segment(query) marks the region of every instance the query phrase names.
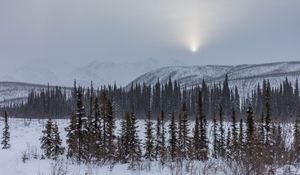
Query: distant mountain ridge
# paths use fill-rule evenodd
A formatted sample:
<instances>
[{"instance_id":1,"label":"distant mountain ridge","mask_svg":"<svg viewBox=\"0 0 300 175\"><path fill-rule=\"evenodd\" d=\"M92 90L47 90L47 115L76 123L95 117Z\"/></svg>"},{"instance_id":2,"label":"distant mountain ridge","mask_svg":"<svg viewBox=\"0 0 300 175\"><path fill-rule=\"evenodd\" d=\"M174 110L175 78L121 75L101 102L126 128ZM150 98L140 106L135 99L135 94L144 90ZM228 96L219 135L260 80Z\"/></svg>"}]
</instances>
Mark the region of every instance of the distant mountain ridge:
<instances>
[{"instance_id":1,"label":"distant mountain ridge","mask_svg":"<svg viewBox=\"0 0 300 175\"><path fill-rule=\"evenodd\" d=\"M154 70L144 74L140 76L129 84L128 87L132 84L139 83L144 83L153 85L159 80L163 84L168 81L170 76L172 80L176 80L182 85L180 86L190 88L198 85L204 80L210 85L214 84L218 84L224 81L225 75L228 75L229 79L229 84L231 88L238 86L240 93L244 96L248 94L260 83L265 79L269 79L272 86L277 87L287 78L294 84L297 81L295 80L300 78L300 61L295 61L291 62L282 62L259 64L248 64L232 66L215 65L197 66L181 66L165 67Z\"/></svg>"},{"instance_id":2,"label":"distant mountain ridge","mask_svg":"<svg viewBox=\"0 0 300 175\"><path fill-rule=\"evenodd\" d=\"M149 85L154 85L158 80L163 84L168 82L170 76L172 80L176 80L184 87L190 88L201 84L204 79L209 85L218 84L223 82L226 74L229 76L229 85L231 88L238 87L241 96L247 96L255 87L256 89L258 83L262 83L263 79L269 79L272 86L277 87L284 81L286 77L295 85L296 79L300 79L300 61L295 61L293 62L283 62L260 64L248 64L232 66L220 65L192 66L169 66L155 69L140 76L127 85L129 88L132 84L139 83L145 83ZM31 90L39 91L44 88L47 88L47 85L28 83L4 81L0 81L0 106L12 102L20 102L25 100ZM98 83L101 79L100 73L104 70L98 71L96 70L100 67L108 67L109 62L105 65L101 63L98 65L95 63L87 66L87 68L81 68L85 73L81 74L82 78L80 82L87 86L90 84L91 77L100 77ZM119 70L119 74L123 77L127 75L125 71L135 66L131 63L130 65ZM107 74L101 74L111 79L108 81L103 81L100 85L113 83L115 81L108 75L111 73L107 72ZM96 87L100 84L94 83ZM96 74L90 77L89 74ZM134 77L134 73L130 75L132 77ZM59 83L55 83L49 85L55 85ZM118 64L117 68L121 68ZM140 72L145 68L141 68ZM82 82L84 78L86 82ZM113 70L114 73L117 70ZM73 83L73 80L69 81Z\"/></svg>"},{"instance_id":3,"label":"distant mountain ridge","mask_svg":"<svg viewBox=\"0 0 300 175\"><path fill-rule=\"evenodd\" d=\"M12 102L16 103L20 103L26 101L29 93L30 92L33 90L37 92L39 92L43 89L45 89L49 87L47 86L49 85L44 85L28 83L20 82L13 82L3 81L5 82L0 82L0 106L2 105L6 105ZM55 87L53 86L49 86L51 88ZM69 89L71 88L66 88Z\"/></svg>"},{"instance_id":4,"label":"distant mountain ridge","mask_svg":"<svg viewBox=\"0 0 300 175\"><path fill-rule=\"evenodd\" d=\"M0 81L22 82L26 82L34 84L45 84L49 83L52 85L68 86L72 86L75 79L79 85L85 86L89 86L91 81L93 81L95 86L99 86L108 84L112 84L116 83L117 85L124 86L141 74L154 70L163 66L167 66L184 65L185 63L178 60L170 59L162 59L160 60L156 59L151 58L147 59L143 59L133 62L128 62L125 60L121 62L106 61L106 62L95 60L76 67L65 65L65 69L57 68L54 65L50 70L46 68L34 67L29 67L27 66L19 68L10 72L1 73L0 77Z\"/></svg>"}]
</instances>

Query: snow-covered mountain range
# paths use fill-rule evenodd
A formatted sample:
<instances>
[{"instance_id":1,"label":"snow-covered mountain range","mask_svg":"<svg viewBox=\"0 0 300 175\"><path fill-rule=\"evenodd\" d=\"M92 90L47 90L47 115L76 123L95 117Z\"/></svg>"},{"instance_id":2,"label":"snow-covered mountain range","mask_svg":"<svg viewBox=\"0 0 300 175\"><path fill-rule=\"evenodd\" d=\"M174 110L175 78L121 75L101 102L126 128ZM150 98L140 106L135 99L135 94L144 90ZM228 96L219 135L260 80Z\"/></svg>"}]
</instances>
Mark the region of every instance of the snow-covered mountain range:
<instances>
[{"instance_id":1,"label":"snow-covered mountain range","mask_svg":"<svg viewBox=\"0 0 300 175\"><path fill-rule=\"evenodd\" d=\"M293 62L282 62L262 64L245 65L227 66L210 65L202 66L173 66L160 68L142 75L133 81L132 83L138 83L155 84L158 80L162 83L166 83L170 76L172 80L178 80L181 86L189 88L201 84L202 80L204 80L209 84L218 84L224 81L226 73L229 78L229 84L231 88L237 86L241 94L244 96L251 92L255 87L265 79L270 80L271 85L275 87L279 86L286 77L294 84L297 81L295 80L300 78L300 62L297 61Z\"/></svg>"},{"instance_id":2,"label":"snow-covered mountain range","mask_svg":"<svg viewBox=\"0 0 300 175\"><path fill-rule=\"evenodd\" d=\"M19 82L0 82L0 106L4 105L8 105L10 103L20 103L26 101L29 93L30 92L33 90L36 92L40 92L43 89L49 88L48 87L48 85L43 85L27 83ZM54 86L49 86L51 88Z\"/></svg>"},{"instance_id":3,"label":"snow-covered mountain range","mask_svg":"<svg viewBox=\"0 0 300 175\"><path fill-rule=\"evenodd\" d=\"M96 86L115 83L118 85L122 86L126 85L138 76L146 72L154 70L163 66L169 66L184 65L184 63L178 60L170 59L163 59L161 60L149 58L150 59L142 59L138 61L132 62L127 62L125 61L121 62L105 61L107 62L96 61L88 62L80 66L69 66L72 64L62 63L65 66L53 66L50 71L48 68L38 67L39 68L26 66L18 68L18 69L7 72L2 73L0 69L0 81L21 82L25 82L35 84L45 84L49 83L52 85L66 86L73 87L73 81L76 80L78 84L85 86L89 86L92 80Z\"/></svg>"},{"instance_id":4,"label":"snow-covered mountain range","mask_svg":"<svg viewBox=\"0 0 300 175\"><path fill-rule=\"evenodd\" d=\"M82 84L87 86L90 84L90 80L93 80L97 86L105 84L117 82L121 82L120 85L127 85L128 87L133 83L144 83L154 85L158 80L162 83L166 83L169 79L170 76L172 80L178 80L182 87L190 88L200 84L204 79L208 84L223 83L226 73L229 78L229 84L231 88L237 86L241 95L245 96L249 93L260 83L265 79L269 79L272 86L277 87L284 81L286 77L294 84L296 79L300 79L300 62L281 62L264 64L244 65L229 66L219 65L193 66L171 66L155 69L158 63L152 60L154 62L149 61L148 67L142 63L127 63L122 65L114 63L104 63L94 62L73 72L75 77L79 77L78 81ZM0 105L6 104L9 101L20 101L24 100L32 89L39 91L43 88L47 88L46 83L42 84L25 83L4 81L0 79ZM53 78L53 79L49 81L51 85L61 84L46 72L46 78L41 74L35 75L42 79L47 82L47 75ZM69 79L70 83L66 83L70 88L72 86L73 79ZM133 79L138 76L142 72L147 72L134 80ZM34 72L30 70L31 74L27 74L33 76ZM17 81L27 81L27 79ZM129 79L134 81L130 83Z\"/></svg>"}]
</instances>

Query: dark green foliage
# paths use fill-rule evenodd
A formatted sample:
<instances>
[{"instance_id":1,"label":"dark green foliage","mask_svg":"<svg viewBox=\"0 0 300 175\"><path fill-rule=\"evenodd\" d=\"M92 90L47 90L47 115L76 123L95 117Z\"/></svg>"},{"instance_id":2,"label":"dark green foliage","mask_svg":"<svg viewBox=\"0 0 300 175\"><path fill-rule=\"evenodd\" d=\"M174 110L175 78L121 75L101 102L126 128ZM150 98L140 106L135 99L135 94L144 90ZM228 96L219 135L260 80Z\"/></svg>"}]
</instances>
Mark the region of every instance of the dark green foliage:
<instances>
[{"instance_id":1,"label":"dark green foliage","mask_svg":"<svg viewBox=\"0 0 300 175\"><path fill-rule=\"evenodd\" d=\"M115 125L115 120L113 115L113 111L111 102L107 99L102 99L106 101L102 102L105 106L105 112L101 113L106 115L104 117L103 115L105 125L106 127L106 132L103 133L105 154L106 154L106 159L109 161L114 161L116 157L115 150L116 152L116 146L114 143L115 137L114 133ZM101 105L101 102L100 103Z\"/></svg>"},{"instance_id":2,"label":"dark green foliage","mask_svg":"<svg viewBox=\"0 0 300 175\"><path fill-rule=\"evenodd\" d=\"M239 134L238 149L240 154L238 155L242 156L244 149L244 132L243 125L243 121L244 120L240 119L239 126Z\"/></svg>"},{"instance_id":3,"label":"dark green foliage","mask_svg":"<svg viewBox=\"0 0 300 175\"><path fill-rule=\"evenodd\" d=\"M221 157L225 157L225 148L226 150L225 135L224 123L223 114L224 116L223 111L223 107L224 106L220 105L219 110L219 118L220 116L219 120L220 119L219 123L220 123L219 127L219 131L220 135L218 136L220 136L219 141L219 147L218 145L219 149L218 147L219 154Z\"/></svg>"},{"instance_id":4,"label":"dark green foliage","mask_svg":"<svg viewBox=\"0 0 300 175\"><path fill-rule=\"evenodd\" d=\"M218 129L218 124L216 119L214 116L213 123L213 157L216 158L217 158L217 157L219 153L219 147L220 145Z\"/></svg>"},{"instance_id":5,"label":"dark green foliage","mask_svg":"<svg viewBox=\"0 0 300 175\"><path fill-rule=\"evenodd\" d=\"M161 133L158 139L159 139L158 144L160 144L159 149L159 157L162 164L164 164L164 161L165 163L167 157L166 152L166 143L165 132L166 134L165 127L165 114L162 110L161 112L160 117L160 125L161 123L160 127Z\"/></svg>"},{"instance_id":6,"label":"dark green foliage","mask_svg":"<svg viewBox=\"0 0 300 175\"><path fill-rule=\"evenodd\" d=\"M148 112L148 117L146 121L145 127L146 129L145 133L145 137L146 141L144 147L145 151L144 156L145 160L153 161L155 158L155 152L153 130L153 122L151 120L151 114L152 113Z\"/></svg>"},{"instance_id":7,"label":"dark green foliage","mask_svg":"<svg viewBox=\"0 0 300 175\"><path fill-rule=\"evenodd\" d=\"M161 129L161 117L159 116L157 116L156 125L156 131L155 146L155 154L156 160L159 160L160 156L160 152L162 148L161 147L162 143L161 138L162 133L160 132L162 132Z\"/></svg>"},{"instance_id":8,"label":"dark green foliage","mask_svg":"<svg viewBox=\"0 0 300 175\"><path fill-rule=\"evenodd\" d=\"M232 110L232 118L231 122L232 122L231 126L232 130L232 139L230 149L231 147L232 152L236 155L238 147L238 135L236 118L236 113L234 107Z\"/></svg>"},{"instance_id":9,"label":"dark green foliage","mask_svg":"<svg viewBox=\"0 0 300 175\"><path fill-rule=\"evenodd\" d=\"M247 124L246 122L247 126L246 135L247 135L246 142L247 140L247 145L251 144L252 139L253 141L254 129L254 123L253 114L253 110L251 105L249 105L247 112Z\"/></svg>"},{"instance_id":10,"label":"dark green foliage","mask_svg":"<svg viewBox=\"0 0 300 175\"><path fill-rule=\"evenodd\" d=\"M190 89L181 87L179 81L172 81L171 78L164 84L159 81L153 86L145 84L132 84L130 88L111 86L109 85L100 89L94 89L92 83L90 88L85 89L76 87L76 82L74 82L74 89L68 88L54 87L50 86L41 90L40 92L33 91L28 94L28 99L23 104L12 104L2 108L9 112L12 116L23 117L31 117L48 118L49 116L58 117L66 117L72 112L76 102L78 89L81 89L83 96L83 101L85 105L88 119L91 119L95 98L100 96L101 89L105 89L108 98L113 106L115 118L121 118L126 111L134 110L137 117L142 119L146 117L145 112L150 110L153 114L158 114L162 110L168 114L173 111L179 114L180 110L180 106L184 103L186 104L187 113L191 116L197 115L197 96L199 90L202 90L203 102L203 111L208 119L213 119L213 114L217 112L220 104L223 106L224 120L227 120L231 114L231 109L234 108L237 115L246 113L248 100L253 106L253 111L255 116L260 115L264 112L266 119L266 129L268 133L271 129L269 123L271 118L281 118L289 120L296 116L296 107L299 100L299 91L298 82L294 85L286 79L281 84L279 88L271 88L269 81L265 80L262 85L258 83L257 88L250 93L247 97L240 102L240 95L237 88L233 89L229 89L230 77L226 76L223 84L211 84L209 87L204 80L201 84L201 88L197 86Z\"/></svg>"},{"instance_id":11,"label":"dark green foliage","mask_svg":"<svg viewBox=\"0 0 300 175\"><path fill-rule=\"evenodd\" d=\"M192 143L193 145L192 144L192 149L190 151L191 157L196 160L200 160L200 150L199 148L201 147L201 143L200 136L201 138L200 131L201 133L200 129L200 125L199 118L197 115L195 122L193 137Z\"/></svg>"},{"instance_id":12,"label":"dark green foliage","mask_svg":"<svg viewBox=\"0 0 300 175\"><path fill-rule=\"evenodd\" d=\"M104 153L103 149L102 145L103 147L102 125L102 121L100 115L99 101L98 98L95 98L94 103L93 114L91 120L90 127L89 125L90 131L90 132L89 136L91 141L90 144L91 153L94 157L96 159L100 161Z\"/></svg>"},{"instance_id":13,"label":"dark green foliage","mask_svg":"<svg viewBox=\"0 0 300 175\"><path fill-rule=\"evenodd\" d=\"M187 159L189 151L190 138L189 137L189 127L188 116L185 102L182 106L182 108L181 112L179 116L179 134L178 138L179 142L178 144L179 150L180 158Z\"/></svg>"},{"instance_id":14,"label":"dark green foliage","mask_svg":"<svg viewBox=\"0 0 300 175\"><path fill-rule=\"evenodd\" d=\"M300 162L300 105L298 108L298 114L296 118L296 120L294 126L294 141L293 146L295 150L296 154L296 156L295 160L298 162Z\"/></svg>"},{"instance_id":15,"label":"dark green foliage","mask_svg":"<svg viewBox=\"0 0 300 175\"><path fill-rule=\"evenodd\" d=\"M129 169L136 169L139 164L141 160L142 154L140 145L140 140L138 136L138 133L137 128L138 128L136 120L134 113L131 113L130 117L127 124L128 128L126 130L128 131L126 131L128 135L128 140L126 140L126 141L128 145L128 153Z\"/></svg>"},{"instance_id":16,"label":"dark green foliage","mask_svg":"<svg viewBox=\"0 0 300 175\"><path fill-rule=\"evenodd\" d=\"M293 99L295 105L299 95L297 85L294 91L287 79L279 90L271 89L269 81L265 81L261 90L260 86L241 102L241 111L238 89L230 90L227 75L223 85L214 85L208 87L203 80L202 87L195 87L191 89L184 88L180 89L179 83L169 80L167 84L161 85L159 81L154 88L144 85L133 84L129 90L110 86L104 87L100 90L94 90L93 87L86 89L75 87L76 92L72 97L74 112L71 116L70 124L66 129L67 133L68 157L84 163L108 163L112 165L117 162L129 164L129 169L138 169L143 158L149 162L157 160L162 165L169 165L167 161L180 162L193 160L204 161L209 160L209 141L207 137L208 121L214 115L212 130L213 137L212 144L212 157L219 158L234 159L250 166L262 168L259 164L270 165L282 158L287 159L287 154L290 161L295 161L290 153L299 152L299 118L294 127L294 141L293 148L287 149L282 138L283 132L281 126L272 123L274 114L283 114L290 109L292 114L294 108L291 104L289 98ZM42 142L42 148L46 157L51 158L64 152L60 148L61 140L58 133L58 128L52 123L42 132L45 136ZM145 132L144 155L141 149L142 144L138 136L137 118L145 118L145 111L149 111L145 126ZM133 113L126 112L124 118L121 122L121 132L116 134L115 117L124 111L129 111ZM195 124L192 132L190 132L188 116L195 117ZM151 113L158 114L155 129L151 120ZM228 129L223 124L230 120L228 110L231 111L231 124ZM237 117L245 118L245 130L241 119L238 128ZM173 111L170 122L165 116ZM168 139L166 142L166 123L168 123ZM175 114L180 117L176 122ZM29 103L35 103L35 99ZM295 159L299 161L298 155ZM132 111L137 111L137 114Z\"/></svg>"},{"instance_id":17,"label":"dark green foliage","mask_svg":"<svg viewBox=\"0 0 300 175\"><path fill-rule=\"evenodd\" d=\"M203 112L203 102L202 93L203 92L199 91L198 96L198 113L196 117L194 131L193 142L193 146L191 151L193 152L192 155L194 159L199 160L207 160L208 158L208 142L206 130L206 118Z\"/></svg>"},{"instance_id":18,"label":"dark green foliage","mask_svg":"<svg viewBox=\"0 0 300 175\"><path fill-rule=\"evenodd\" d=\"M62 145L62 141L60 137L60 132L59 132L57 124L53 124L53 145L54 143L53 158L56 159L57 159L58 156L63 154L65 149L60 145Z\"/></svg>"},{"instance_id":19,"label":"dark green foliage","mask_svg":"<svg viewBox=\"0 0 300 175\"><path fill-rule=\"evenodd\" d=\"M43 135L40 139L41 143L41 148L43 151L46 158L51 159L56 159L58 156L63 154L64 153L64 149L61 145L61 140L59 134L58 127L57 125L53 123L51 119L48 119L48 120L45 126L45 129L42 131Z\"/></svg>"},{"instance_id":20,"label":"dark green foliage","mask_svg":"<svg viewBox=\"0 0 300 175\"><path fill-rule=\"evenodd\" d=\"M265 104L264 104L265 106L265 126L267 134L271 131L270 122L271 124L271 89L269 81L264 81L264 95L263 93L265 100L264 98Z\"/></svg>"},{"instance_id":21,"label":"dark green foliage","mask_svg":"<svg viewBox=\"0 0 300 175\"><path fill-rule=\"evenodd\" d=\"M228 80L228 75L226 75L225 78L223 85L222 97L221 106L222 106L224 110L223 112L225 116L229 116L230 115L231 103L230 94L231 96L230 92Z\"/></svg>"},{"instance_id":22,"label":"dark green foliage","mask_svg":"<svg viewBox=\"0 0 300 175\"><path fill-rule=\"evenodd\" d=\"M68 133L67 134L66 138L67 137L66 141L68 146L67 153L67 157L69 158L73 157L76 153L78 149L77 138L78 138L77 127L77 119L75 113L72 113L71 116L70 122L69 126L64 130Z\"/></svg>"},{"instance_id":23,"label":"dark green foliage","mask_svg":"<svg viewBox=\"0 0 300 175\"><path fill-rule=\"evenodd\" d=\"M42 131L43 135L40 140L41 140L41 149L43 150L44 154L47 158L52 158L52 156L54 148L53 140L54 140L52 132L53 130L53 124L51 119L50 118L47 122L46 127L45 125L45 130Z\"/></svg>"},{"instance_id":24,"label":"dark green foliage","mask_svg":"<svg viewBox=\"0 0 300 175\"><path fill-rule=\"evenodd\" d=\"M121 130L120 137L118 141L118 149L119 155L118 155L120 162L124 163L128 163L128 155L129 147L128 143L130 135L129 131L130 125L130 113L128 112L126 112L122 121L121 126Z\"/></svg>"},{"instance_id":25,"label":"dark green foliage","mask_svg":"<svg viewBox=\"0 0 300 175\"><path fill-rule=\"evenodd\" d=\"M178 137L178 130L177 125L175 119L175 113L173 112L171 116L171 121L169 125L169 136L170 134L169 143L169 151L171 159L171 161L175 161L175 159L176 159L178 155L177 156L178 152L178 145L177 143L178 139L177 135Z\"/></svg>"},{"instance_id":26,"label":"dark green foliage","mask_svg":"<svg viewBox=\"0 0 300 175\"><path fill-rule=\"evenodd\" d=\"M26 103L19 104L19 103L12 106L6 108L8 112L14 116L19 117L25 117L25 118L29 116L32 118L49 118L49 116L54 116L55 118L59 118L64 117L70 114L72 110L73 105L73 99L68 97L68 91L71 91L71 89L64 88L60 87L53 87L48 85L48 88L43 89L39 92L37 92L33 90L29 93L27 98Z\"/></svg>"},{"instance_id":27,"label":"dark green foliage","mask_svg":"<svg viewBox=\"0 0 300 175\"><path fill-rule=\"evenodd\" d=\"M4 113L4 126L3 131L2 140L1 144L3 145L2 148L3 149L9 149L11 145L10 144L10 134L9 130L8 117L6 110Z\"/></svg>"}]
</instances>

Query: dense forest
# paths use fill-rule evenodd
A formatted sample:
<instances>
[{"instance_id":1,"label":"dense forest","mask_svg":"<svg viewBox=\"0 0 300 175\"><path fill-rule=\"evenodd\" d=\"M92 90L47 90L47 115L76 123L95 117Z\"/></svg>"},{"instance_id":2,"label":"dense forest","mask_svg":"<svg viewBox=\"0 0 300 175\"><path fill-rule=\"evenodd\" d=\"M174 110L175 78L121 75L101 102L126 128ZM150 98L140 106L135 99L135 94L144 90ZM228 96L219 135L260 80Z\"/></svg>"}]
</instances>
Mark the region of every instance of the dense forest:
<instances>
[{"instance_id":1,"label":"dense forest","mask_svg":"<svg viewBox=\"0 0 300 175\"><path fill-rule=\"evenodd\" d=\"M208 86L204 80L201 84L190 89L180 86L178 82L170 79L167 84L160 84L159 79L154 86L143 84L133 84L127 87L117 87L116 85L110 86L110 85L95 89L92 83L90 88L81 88L83 92L83 100L87 108L87 112L91 112L96 98L99 98L102 90L106 91L108 98L112 103L114 114L117 118L122 118L125 112L130 111L134 112L138 119L146 118L149 111L156 117L162 111L168 115L179 112L182 104L185 104L190 118L194 120L197 113L197 106L196 104L198 91L201 91L203 98L203 109L208 119L212 120L217 114L219 107L222 106L225 120L229 119L233 108L239 118L245 118L245 114L249 103L253 106L253 111L255 118L260 118L264 113L263 105L268 98L270 99L270 105L273 118L289 121L296 116L296 109L299 102L299 95L298 80L295 84L291 84L287 79L277 88L271 86L268 80L264 80L262 84L257 83L257 88L253 90L250 94L245 94L241 97L237 88L231 89L229 87L228 77L226 76L223 84L215 84ZM58 87L45 89L40 92L33 91L29 93L27 100L20 104L12 104L3 108L15 117L42 118L65 118L70 116L76 100L76 81L73 89L69 89Z\"/></svg>"},{"instance_id":2,"label":"dense forest","mask_svg":"<svg viewBox=\"0 0 300 175\"><path fill-rule=\"evenodd\" d=\"M294 86L286 79L279 88L272 88L266 79L262 85L258 84L257 88L245 98L241 99L237 88L230 90L227 75L223 83L210 87L203 81L201 86L190 89L180 87L178 82L170 80L168 84L162 85L158 82L155 86L133 85L129 88L118 88L114 86L110 86L94 89L93 85L86 89L76 85L75 81L73 91L68 91L63 88L47 88L39 93L31 92L26 103L9 105L5 109L11 116L40 116L48 119L40 140L43 153L43 159L56 159L64 155L69 160L79 163L106 164L113 166L118 163L127 164L129 169L133 170L140 169L151 169L151 162L157 162L162 166L180 167L190 165L186 162L199 161L203 162L213 159L223 160L242 174L259 174L272 173L272 167L295 164L299 162L300 146L300 115L298 81ZM65 128L66 134L66 148L63 147L57 124L52 120L58 117L69 117L69 125ZM7 114L5 111L5 126L3 132L3 149L9 148L9 130ZM286 123L292 129L291 144L285 138L287 133ZM144 128L144 138L140 138L140 127ZM297 119L290 122L278 122L283 119L290 120L294 117ZM118 121L121 129L117 131L117 121ZM139 125L142 120L144 126Z\"/></svg>"},{"instance_id":3,"label":"dense forest","mask_svg":"<svg viewBox=\"0 0 300 175\"><path fill-rule=\"evenodd\" d=\"M133 170L142 169L151 169L151 162L158 162L163 166L170 166L181 167L189 164L182 162L200 161L204 162L214 158L224 160L232 166L237 162L237 174L263 174L268 173L272 174L273 167L294 164L299 162L300 140L300 110L298 110L296 120L292 126L293 132L293 141L290 145L284 137L286 133L283 123L276 122L273 117L272 112L271 93L270 86L266 84L266 88L265 97L262 106L263 115L260 115L259 121L255 119L255 114L253 105L249 102L245 111L245 117L238 120L238 114L235 108L231 108L229 118L225 121L225 109L220 103L217 110L214 114L213 120L209 122L206 116L204 99L206 98L200 88L196 94L195 107L196 111L194 121L189 120L188 109L186 103L182 103L177 112L166 113L162 109L159 114L154 117L150 109L147 113L147 118L143 120L145 125L139 126L136 113L130 110L124 113L120 130L116 130L116 118L114 114L113 104L108 97L108 91L104 89L100 90L100 95L94 98L92 107L86 108L91 101L84 103L83 88L76 88L76 102L70 119L69 126L65 129L67 133L67 141L66 155L62 146L57 125L48 119L41 142L42 148L47 158L55 159L64 153L70 160L80 163L85 163L108 164L113 167L116 163L127 164L129 169ZM144 127L144 138L140 138L139 129ZM207 133L211 126L210 133Z\"/></svg>"}]
</instances>

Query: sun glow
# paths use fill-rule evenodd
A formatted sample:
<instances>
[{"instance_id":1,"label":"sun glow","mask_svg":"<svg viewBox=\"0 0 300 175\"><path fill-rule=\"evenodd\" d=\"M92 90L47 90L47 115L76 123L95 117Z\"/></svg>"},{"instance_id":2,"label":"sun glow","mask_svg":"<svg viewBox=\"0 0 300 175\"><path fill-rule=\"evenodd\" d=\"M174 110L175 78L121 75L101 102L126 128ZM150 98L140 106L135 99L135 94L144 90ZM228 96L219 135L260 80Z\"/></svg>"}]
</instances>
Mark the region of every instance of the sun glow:
<instances>
[{"instance_id":1,"label":"sun glow","mask_svg":"<svg viewBox=\"0 0 300 175\"><path fill-rule=\"evenodd\" d=\"M187 48L191 51L189 52L196 53L200 50L198 49L201 49L201 45L200 40L201 40L198 33L196 32L191 32L191 33L186 42L187 46Z\"/></svg>"},{"instance_id":2,"label":"sun glow","mask_svg":"<svg viewBox=\"0 0 300 175\"><path fill-rule=\"evenodd\" d=\"M191 52L196 53L198 50L197 46L195 45L191 45L190 48Z\"/></svg>"},{"instance_id":3,"label":"sun glow","mask_svg":"<svg viewBox=\"0 0 300 175\"><path fill-rule=\"evenodd\" d=\"M185 35L184 37L185 39L186 48L192 53L196 53L200 50L204 40L205 40L205 36L206 34L200 26L201 26L197 20L193 18L192 18L184 25L185 27L184 31Z\"/></svg>"},{"instance_id":4,"label":"sun glow","mask_svg":"<svg viewBox=\"0 0 300 175\"><path fill-rule=\"evenodd\" d=\"M210 1L205 1L193 0L189 3L183 2L176 5L178 5L176 9L173 10L169 18L175 21L175 27L173 27L175 30L175 37L173 37L177 39L178 44L180 44L181 48L190 53L197 55L201 52L205 45L213 39L218 33L216 26L218 21L218 14L215 13L216 8Z\"/></svg>"}]
</instances>

